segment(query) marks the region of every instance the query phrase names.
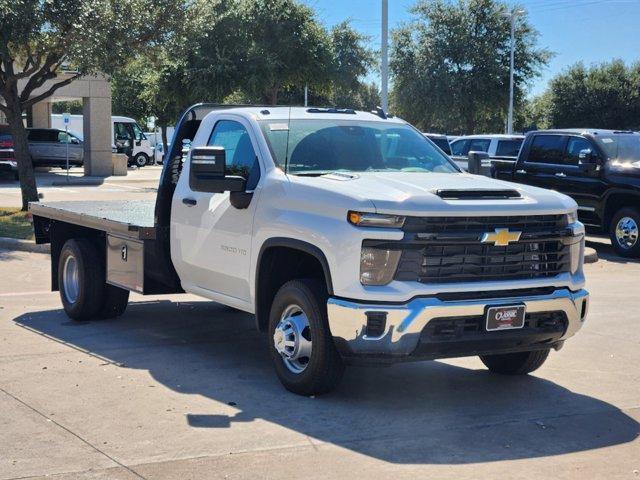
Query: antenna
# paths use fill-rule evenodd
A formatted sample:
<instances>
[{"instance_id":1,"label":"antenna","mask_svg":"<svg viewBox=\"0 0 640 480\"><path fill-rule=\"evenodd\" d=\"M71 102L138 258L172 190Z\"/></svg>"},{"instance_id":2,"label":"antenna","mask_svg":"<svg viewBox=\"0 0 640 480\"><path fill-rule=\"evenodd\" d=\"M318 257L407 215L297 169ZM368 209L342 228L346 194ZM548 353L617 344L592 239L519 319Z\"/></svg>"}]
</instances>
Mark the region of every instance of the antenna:
<instances>
[{"instance_id":1,"label":"antenna","mask_svg":"<svg viewBox=\"0 0 640 480\"><path fill-rule=\"evenodd\" d=\"M288 115L287 128L287 137L286 141L285 160L285 173L288 173L288 162L289 140L290 132L291 110L292 108L290 104L289 107Z\"/></svg>"}]
</instances>

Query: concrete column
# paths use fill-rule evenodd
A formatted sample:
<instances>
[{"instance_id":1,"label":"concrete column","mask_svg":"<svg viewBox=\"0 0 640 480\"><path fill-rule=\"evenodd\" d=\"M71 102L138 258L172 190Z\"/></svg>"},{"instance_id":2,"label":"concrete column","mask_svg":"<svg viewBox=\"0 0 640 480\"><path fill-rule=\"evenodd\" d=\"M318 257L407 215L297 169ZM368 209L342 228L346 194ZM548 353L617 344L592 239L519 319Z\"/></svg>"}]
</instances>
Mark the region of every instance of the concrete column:
<instances>
[{"instance_id":1,"label":"concrete column","mask_svg":"<svg viewBox=\"0 0 640 480\"><path fill-rule=\"evenodd\" d=\"M109 176L113 174L111 128L111 96L105 97L83 97L83 125L84 147L84 169L85 175L100 176Z\"/></svg>"},{"instance_id":2,"label":"concrete column","mask_svg":"<svg viewBox=\"0 0 640 480\"><path fill-rule=\"evenodd\" d=\"M47 101L42 101L33 105L32 110L32 126L35 128L51 128L51 123L52 103Z\"/></svg>"}]
</instances>

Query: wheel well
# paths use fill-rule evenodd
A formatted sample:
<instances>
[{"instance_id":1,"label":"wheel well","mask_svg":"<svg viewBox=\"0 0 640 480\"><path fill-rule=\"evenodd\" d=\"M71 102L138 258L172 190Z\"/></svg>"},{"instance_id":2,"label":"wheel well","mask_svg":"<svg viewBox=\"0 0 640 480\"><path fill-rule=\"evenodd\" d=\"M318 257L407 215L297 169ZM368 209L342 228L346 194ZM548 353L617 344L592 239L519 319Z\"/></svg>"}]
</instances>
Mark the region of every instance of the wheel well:
<instances>
[{"instance_id":1,"label":"wheel well","mask_svg":"<svg viewBox=\"0 0 640 480\"><path fill-rule=\"evenodd\" d=\"M67 240L77 238L86 238L91 239L100 250L100 252L105 252L105 236L103 232L84 227L63 222L51 221L49 228L49 235L51 246L51 279L52 291L59 291L58 278L58 266L60 254L63 247Z\"/></svg>"},{"instance_id":2,"label":"wheel well","mask_svg":"<svg viewBox=\"0 0 640 480\"><path fill-rule=\"evenodd\" d=\"M614 193L607 198L604 215L604 220L603 229L608 232L613 217L618 210L625 207L633 207L640 204L640 195L636 195L625 193Z\"/></svg>"},{"instance_id":3,"label":"wheel well","mask_svg":"<svg viewBox=\"0 0 640 480\"><path fill-rule=\"evenodd\" d=\"M327 290L331 295L332 291L331 281L326 260L320 251L319 254L312 250L318 248L309 245L303 249L292 246L274 246L263 248L259 257L256 281L256 326L261 331L266 331L268 327L269 317L272 302L279 288L289 280L304 278L313 278L327 284Z\"/></svg>"}]
</instances>

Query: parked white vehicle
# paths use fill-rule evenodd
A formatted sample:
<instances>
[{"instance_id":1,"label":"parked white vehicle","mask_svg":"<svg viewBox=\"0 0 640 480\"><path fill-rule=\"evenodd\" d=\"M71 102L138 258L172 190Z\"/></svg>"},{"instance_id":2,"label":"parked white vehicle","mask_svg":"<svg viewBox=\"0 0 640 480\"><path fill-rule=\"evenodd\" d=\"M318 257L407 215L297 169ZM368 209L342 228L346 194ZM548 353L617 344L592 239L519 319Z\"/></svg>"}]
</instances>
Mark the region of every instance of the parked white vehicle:
<instances>
[{"instance_id":1,"label":"parked white vehicle","mask_svg":"<svg viewBox=\"0 0 640 480\"><path fill-rule=\"evenodd\" d=\"M458 137L450 141L451 155L454 161L463 169L467 171L468 163L468 153L471 151L484 152L489 155L489 159L516 160L521 146L524 139L524 135L489 134L487 135L471 135Z\"/></svg>"},{"instance_id":2,"label":"parked white vehicle","mask_svg":"<svg viewBox=\"0 0 640 480\"><path fill-rule=\"evenodd\" d=\"M348 362L380 363L478 355L491 371L504 374L526 374L541 366L552 349L557 349L580 329L587 315L588 299L583 271L584 227L577 220L576 202L553 191L465 174L414 127L397 118L341 109L262 107L223 108L198 104L183 114L164 166L155 203L105 202L32 203L36 242L51 243L53 290L59 289L65 312L75 320L121 316L125 310L130 290L145 294L188 292L256 315L256 328L267 333L276 373L287 390L306 395L328 392L337 385Z\"/></svg>"},{"instance_id":3,"label":"parked white vehicle","mask_svg":"<svg viewBox=\"0 0 640 480\"><path fill-rule=\"evenodd\" d=\"M129 158L129 163L140 167L144 166L154 158L154 149L149 141L136 121L132 118L120 116L112 116L111 129L111 136L112 142L118 153L125 153ZM83 115L70 115L68 129L77 133L83 136ZM62 114L52 114L51 117L52 128L64 130L65 126Z\"/></svg>"}]
</instances>

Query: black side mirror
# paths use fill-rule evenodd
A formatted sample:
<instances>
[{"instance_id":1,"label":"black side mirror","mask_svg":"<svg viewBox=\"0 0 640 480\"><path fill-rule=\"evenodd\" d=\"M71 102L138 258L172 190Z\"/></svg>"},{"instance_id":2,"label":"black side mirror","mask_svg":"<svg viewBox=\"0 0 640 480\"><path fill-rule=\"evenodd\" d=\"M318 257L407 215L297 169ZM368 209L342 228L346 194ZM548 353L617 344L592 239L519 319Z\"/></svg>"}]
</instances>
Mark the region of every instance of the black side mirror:
<instances>
[{"instance_id":1,"label":"black side mirror","mask_svg":"<svg viewBox=\"0 0 640 480\"><path fill-rule=\"evenodd\" d=\"M73 137L70 139L70 143L76 145L78 145L82 142L78 139Z\"/></svg>"},{"instance_id":2,"label":"black side mirror","mask_svg":"<svg viewBox=\"0 0 640 480\"><path fill-rule=\"evenodd\" d=\"M468 151L468 164L467 171L472 174L482 174L482 161L490 159L488 153L480 151Z\"/></svg>"},{"instance_id":3,"label":"black side mirror","mask_svg":"<svg viewBox=\"0 0 640 480\"><path fill-rule=\"evenodd\" d=\"M599 159L598 155L590 149L584 149L579 152L579 167L581 171L589 173L594 172L598 169L599 165L598 163Z\"/></svg>"},{"instance_id":4,"label":"black side mirror","mask_svg":"<svg viewBox=\"0 0 640 480\"><path fill-rule=\"evenodd\" d=\"M205 147L197 147L190 150L190 172L189 183L192 190L196 191L213 193L232 192L244 192L246 189L246 177L241 175L236 171L230 172L226 165L226 157L224 148L215 146L207 146Z\"/></svg>"}]
</instances>

